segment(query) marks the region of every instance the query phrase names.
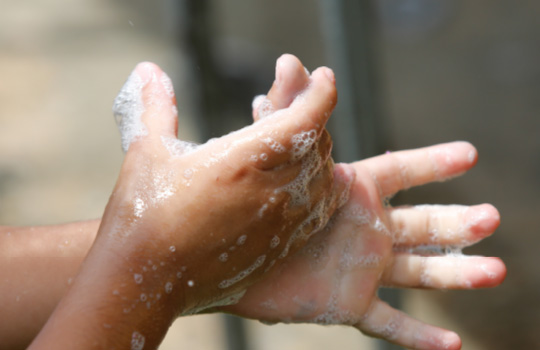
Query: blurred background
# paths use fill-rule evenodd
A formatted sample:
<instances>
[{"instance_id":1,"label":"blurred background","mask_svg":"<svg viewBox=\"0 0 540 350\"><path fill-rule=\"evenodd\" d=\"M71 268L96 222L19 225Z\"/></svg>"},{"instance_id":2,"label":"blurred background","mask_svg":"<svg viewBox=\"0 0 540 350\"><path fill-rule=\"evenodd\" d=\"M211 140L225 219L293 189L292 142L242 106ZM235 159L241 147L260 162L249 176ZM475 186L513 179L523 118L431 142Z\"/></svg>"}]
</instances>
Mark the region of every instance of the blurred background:
<instances>
[{"instance_id":1,"label":"blurred background","mask_svg":"<svg viewBox=\"0 0 540 350\"><path fill-rule=\"evenodd\" d=\"M396 198L396 203L492 203L500 210L503 222L494 236L465 252L504 258L510 272L504 284L496 289L470 292L383 291L384 298L424 321L455 330L464 337L464 349L540 349L540 277L538 267L540 175L540 117L540 3L533 1L487 0L467 1L453 0L249 0L153 0L0 0L0 223L11 225L51 224L100 217L113 186L123 157L111 110L114 97L137 62L147 60L156 62L174 79L180 115L180 137L197 142L220 135L250 122L252 96L266 92L272 83L275 59L286 52L297 55L310 70L325 64L336 71L340 101L331 125L335 142L335 157L344 162L391 150L413 148L455 140L468 140L477 146L480 156L479 165L464 178L408 191ZM172 328L160 349L348 349L399 349L370 339L347 327L265 325L211 314L180 319Z\"/></svg>"}]
</instances>

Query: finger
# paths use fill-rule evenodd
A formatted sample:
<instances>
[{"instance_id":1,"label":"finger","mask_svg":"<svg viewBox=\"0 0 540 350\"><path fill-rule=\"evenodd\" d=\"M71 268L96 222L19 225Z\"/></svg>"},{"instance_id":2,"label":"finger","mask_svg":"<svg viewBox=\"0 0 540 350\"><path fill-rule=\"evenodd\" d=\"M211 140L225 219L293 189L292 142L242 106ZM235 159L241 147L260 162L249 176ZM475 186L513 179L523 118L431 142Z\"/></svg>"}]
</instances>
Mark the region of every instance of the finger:
<instances>
[{"instance_id":1,"label":"finger","mask_svg":"<svg viewBox=\"0 0 540 350\"><path fill-rule=\"evenodd\" d=\"M170 78L156 65L148 62L144 62L137 65L118 95L114 102L113 109L122 137L122 146L125 152L132 143L147 135L153 138L168 137L176 137L177 129L177 116L176 101Z\"/></svg>"},{"instance_id":2,"label":"finger","mask_svg":"<svg viewBox=\"0 0 540 350\"><path fill-rule=\"evenodd\" d=\"M288 54L284 54L276 61L276 79L273 86L267 95L267 97L273 104L276 109L280 109L288 107L294 99L296 95L306 88L309 82L309 75L300 60L295 56Z\"/></svg>"},{"instance_id":3,"label":"finger","mask_svg":"<svg viewBox=\"0 0 540 350\"><path fill-rule=\"evenodd\" d=\"M403 151L390 153L365 160L354 164L354 166L359 167L363 166L367 168L377 183L379 187L381 197L391 196L401 190L435 181L443 181L462 174L474 166L477 160L477 151L470 143L464 142L454 142L413 150Z\"/></svg>"},{"instance_id":4,"label":"finger","mask_svg":"<svg viewBox=\"0 0 540 350\"><path fill-rule=\"evenodd\" d=\"M255 96L252 102L252 115L254 122L256 122L260 119L259 115L265 115L270 114L274 112L274 109L272 105L264 94L259 95Z\"/></svg>"},{"instance_id":5,"label":"finger","mask_svg":"<svg viewBox=\"0 0 540 350\"><path fill-rule=\"evenodd\" d=\"M431 245L456 246L463 247L471 245L493 233L500 223L500 217L498 211L492 206L487 204L469 207L456 205L443 206L439 205L425 205L410 207L398 207L389 209L389 216L394 235L394 244L400 246Z\"/></svg>"},{"instance_id":6,"label":"finger","mask_svg":"<svg viewBox=\"0 0 540 350\"><path fill-rule=\"evenodd\" d=\"M506 275L506 268L503 262L497 258L459 255L435 256L428 257L404 253L396 255L393 261L382 276L382 283L387 286L398 287L405 287L439 289L472 289L493 287L499 285L504 279Z\"/></svg>"},{"instance_id":7,"label":"finger","mask_svg":"<svg viewBox=\"0 0 540 350\"><path fill-rule=\"evenodd\" d=\"M459 337L456 333L450 331L426 324L412 318L404 313L393 308L380 300L374 300L364 318L361 322L355 325L359 330L371 336L378 337L407 348L418 350L448 350L461 348L461 341Z\"/></svg>"},{"instance_id":8,"label":"finger","mask_svg":"<svg viewBox=\"0 0 540 350\"><path fill-rule=\"evenodd\" d=\"M308 153L320 138L329 117L335 105L337 97L333 75L330 69L323 67L316 70L312 75L310 85L299 95L295 98L290 107L283 109L230 136L238 139L244 139L249 142L243 142L245 150L251 152L256 151L267 155L263 168L270 169L290 161L299 161Z\"/></svg>"},{"instance_id":9,"label":"finger","mask_svg":"<svg viewBox=\"0 0 540 350\"><path fill-rule=\"evenodd\" d=\"M349 197L351 187L355 179L356 174L353 168L348 164L343 163L339 163L334 165L333 176L334 174L333 196L331 196L329 200L331 201L332 213L337 209L345 205Z\"/></svg>"},{"instance_id":10,"label":"finger","mask_svg":"<svg viewBox=\"0 0 540 350\"><path fill-rule=\"evenodd\" d=\"M266 96L257 96L253 103L253 114L255 121L272 113L280 109L287 108L298 94L307 87L309 80L309 76L301 62L297 57L289 54L284 54L276 61L275 76L275 80L270 90Z\"/></svg>"}]
</instances>

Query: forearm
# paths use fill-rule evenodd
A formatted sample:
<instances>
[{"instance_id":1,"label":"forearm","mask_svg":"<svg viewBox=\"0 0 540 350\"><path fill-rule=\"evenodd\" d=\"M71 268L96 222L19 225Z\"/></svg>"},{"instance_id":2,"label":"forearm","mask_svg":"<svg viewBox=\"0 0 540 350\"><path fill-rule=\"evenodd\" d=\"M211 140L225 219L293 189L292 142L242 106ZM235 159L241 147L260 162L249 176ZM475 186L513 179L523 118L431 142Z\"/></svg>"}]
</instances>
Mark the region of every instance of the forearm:
<instances>
[{"instance_id":1,"label":"forearm","mask_svg":"<svg viewBox=\"0 0 540 350\"><path fill-rule=\"evenodd\" d=\"M29 349L111 349L140 349L156 349L170 325L178 314L178 308L173 306L182 304L182 291L175 286L174 290L168 282L177 279L176 271L173 267L175 256L164 244L157 239L150 241L138 241L134 239L120 242L113 227L105 225L100 228L98 236L70 289L60 302L43 328Z\"/></svg>"},{"instance_id":2,"label":"forearm","mask_svg":"<svg viewBox=\"0 0 540 350\"><path fill-rule=\"evenodd\" d=\"M72 282L78 271L94 240L100 221L93 220L61 225L37 227L0 227L0 308L2 315L0 322L0 349L19 349L26 348L45 323L55 307Z\"/></svg>"}]
</instances>

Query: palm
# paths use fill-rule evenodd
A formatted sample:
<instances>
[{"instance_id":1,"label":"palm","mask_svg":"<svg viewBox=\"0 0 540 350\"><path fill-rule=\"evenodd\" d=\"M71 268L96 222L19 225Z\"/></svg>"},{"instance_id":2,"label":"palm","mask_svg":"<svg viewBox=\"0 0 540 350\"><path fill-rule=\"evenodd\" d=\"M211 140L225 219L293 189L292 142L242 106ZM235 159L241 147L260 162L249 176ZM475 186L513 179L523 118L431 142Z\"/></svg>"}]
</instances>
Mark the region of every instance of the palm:
<instances>
[{"instance_id":1,"label":"palm","mask_svg":"<svg viewBox=\"0 0 540 350\"><path fill-rule=\"evenodd\" d=\"M390 307L378 299L377 291L380 286L439 288L475 288L497 285L504 277L504 266L497 259L472 257L468 258L447 256L427 257L411 253L417 246L463 246L471 244L490 234L498 224L498 213L489 205L468 208L460 206L429 206L405 208L392 208L384 205L385 198L403 189L460 174L472 166L476 159L474 149L466 143L454 143L414 151L400 152L355 163L356 179L352 186L348 202L335 214L327 227L312 238L302 250L275 268L266 278L250 288L240 303L228 310L244 316L275 322L303 322L352 325L366 333L419 349L450 348L459 347L459 339L452 333L421 323Z\"/></svg>"}]
</instances>

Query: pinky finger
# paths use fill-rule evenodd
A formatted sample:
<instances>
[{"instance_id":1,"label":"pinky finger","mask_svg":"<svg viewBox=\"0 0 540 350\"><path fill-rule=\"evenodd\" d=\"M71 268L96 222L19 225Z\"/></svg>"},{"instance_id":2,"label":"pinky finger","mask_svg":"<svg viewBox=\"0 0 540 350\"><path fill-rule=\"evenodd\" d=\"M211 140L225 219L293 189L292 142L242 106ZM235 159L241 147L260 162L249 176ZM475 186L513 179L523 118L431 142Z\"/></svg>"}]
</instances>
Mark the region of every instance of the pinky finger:
<instances>
[{"instance_id":1,"label":"pinky finger","mask_svg":"<svg viewBox=\"0 0 540 350\"><path fill-rule=\"evenodd\" d=\"M461 341L459 337L456 333L418 321L402 312L391 307L381 300L375 299L371 305L369 310L365 317L360 323L355 325L360 331L368 335L383 339L403 347L416 350L454 350L461 349Z\"/></svg>"}]
</instances>

